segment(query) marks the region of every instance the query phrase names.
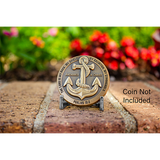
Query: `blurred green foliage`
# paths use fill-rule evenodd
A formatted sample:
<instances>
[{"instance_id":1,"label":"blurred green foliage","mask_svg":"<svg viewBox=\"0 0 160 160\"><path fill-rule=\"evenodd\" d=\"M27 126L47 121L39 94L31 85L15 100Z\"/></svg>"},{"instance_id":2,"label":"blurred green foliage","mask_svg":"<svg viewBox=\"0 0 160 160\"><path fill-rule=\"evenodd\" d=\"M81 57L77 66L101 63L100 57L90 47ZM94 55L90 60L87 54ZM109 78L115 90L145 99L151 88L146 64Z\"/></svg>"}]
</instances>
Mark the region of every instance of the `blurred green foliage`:
<instances>
[{"instance_id":1,"label":"blurred green foliage","mask_svg":"<svg viewBox=\"0 0 160 160\"><path fill-rule=\"evenodd\" d=\"M123 36L130 36L134 38L136 42L136 47L147 47L154 44L151 38L151 34L156 30L156 27L58 27L58 34L55 36L45 35L51 27L17 27L18 31L18 37L10 37L3 34L3 30L10 30L10 27L0 27L0 53L1 59L0 63L1 67L1 71L2 73L7 70L19 67L25 68L27 70L42 70L46 69L47 63L53 59L60 60L64 59L70 55L70 46L69 48L70 43L73 39L77 38L81 40L84 46L89 42L89 38L91 34L92 34L94 30L99 30L103 32L107 32L109 34L110 38L114 40L119 44ZM29 38L33 36L41 37L45 44L43 48L38 47L31 42Z\"/></svg>"}]
</instances>

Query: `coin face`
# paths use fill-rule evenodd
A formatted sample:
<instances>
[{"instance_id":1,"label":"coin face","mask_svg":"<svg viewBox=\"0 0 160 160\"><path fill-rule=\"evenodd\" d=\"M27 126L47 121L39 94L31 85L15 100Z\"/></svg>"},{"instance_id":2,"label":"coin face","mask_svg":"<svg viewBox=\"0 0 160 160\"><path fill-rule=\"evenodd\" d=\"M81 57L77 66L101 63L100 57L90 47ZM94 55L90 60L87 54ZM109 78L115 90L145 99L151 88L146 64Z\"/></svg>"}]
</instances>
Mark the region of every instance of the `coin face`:
<instances>
[{"instance_id":1,"label":"coin face","mask_svg":"<svg viewBox=\"0 0 160 160\"><path fill-rule=\"evenodd\" d=\"M78 56L69 60L63 65L59 71L57 78L57 82L59 91L61 95L63 95L65 100L70 103L74 105L81 106L86 106L91 105L99 101L100 97L105 95L109 87L109 82L110 82L109 78L109 74L107 69L105 65L99 60L93 57L89 56Z\"/></svg>"}]
</instances>

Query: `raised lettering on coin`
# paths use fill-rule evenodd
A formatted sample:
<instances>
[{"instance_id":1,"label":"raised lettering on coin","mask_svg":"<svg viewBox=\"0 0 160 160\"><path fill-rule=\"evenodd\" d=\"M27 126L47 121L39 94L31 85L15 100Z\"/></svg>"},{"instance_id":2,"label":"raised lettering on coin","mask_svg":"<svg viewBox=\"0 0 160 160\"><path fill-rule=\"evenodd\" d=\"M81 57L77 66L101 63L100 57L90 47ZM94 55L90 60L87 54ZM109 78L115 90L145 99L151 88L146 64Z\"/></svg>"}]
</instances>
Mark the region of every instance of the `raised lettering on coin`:
<instances>
[{"instance_id":1,"label":"raised lettering on coin","mask_svg":"<svg viewBox=\"0 0 160 160\"><path fill-rule=\"evenodd\" d=\"M63 95L65 100L71 104L80 106L91 105L97 102L100 98L100 97L105 95L108 89L109 85L109 76L108 71L104 64L99 60L93 57L89 56L78 56L71 59L64 64L61 68L57 77L57 81L59 92Z\"/></svg>"}]
</instances>

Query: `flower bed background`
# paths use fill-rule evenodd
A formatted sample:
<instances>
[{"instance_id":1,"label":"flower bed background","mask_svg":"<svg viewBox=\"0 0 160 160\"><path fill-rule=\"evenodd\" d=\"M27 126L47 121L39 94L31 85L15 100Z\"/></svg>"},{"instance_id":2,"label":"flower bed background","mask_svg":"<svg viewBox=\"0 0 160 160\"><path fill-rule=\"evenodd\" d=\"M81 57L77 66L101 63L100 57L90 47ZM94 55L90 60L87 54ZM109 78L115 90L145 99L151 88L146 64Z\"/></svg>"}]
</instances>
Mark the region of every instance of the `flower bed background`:
<instances>
[{"instance_id":1,"label":"flower bed background","mask_svg":"<svg viewBox=\"0 0 160 160\"><path fill-rule=\"evenodd\" d=\"M2 78L9 80L15 79L22 80L49 80L54 81L56 80L56 76L60 66L62 65L66 58L81 55L90 55L98 58L106 65L109 70L112 80L117 79L124 80L145 80L150 79L155 80L160 78L160 31L155 27L55 27L0 27L0 51L1 55L0 59L1 73Z\"/></svg>"}]
</instances>

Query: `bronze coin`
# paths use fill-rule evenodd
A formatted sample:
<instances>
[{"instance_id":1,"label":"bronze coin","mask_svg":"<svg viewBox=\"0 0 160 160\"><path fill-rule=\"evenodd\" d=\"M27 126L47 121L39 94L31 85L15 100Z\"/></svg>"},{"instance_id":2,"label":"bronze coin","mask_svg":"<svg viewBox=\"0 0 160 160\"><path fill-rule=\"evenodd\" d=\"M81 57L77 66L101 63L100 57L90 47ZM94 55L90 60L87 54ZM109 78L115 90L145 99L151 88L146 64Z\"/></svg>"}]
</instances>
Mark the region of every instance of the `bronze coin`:
<instances>
[{"instance_id":1,"label":"bronze coin","mask_svg":"<svg viewBox=\"0 0 160 160\"><path fill-rule=\"evenodd\" d=\"M69 60L63 65L59 71L57 78L57 82L59 91L61 95L63 95L65 100L71 104L79 106L86 106L91 105L99 101L100 97L105 95L109 87L110 80L108 71L106 67L101 61L96 58L89 56L78 56Z\"/></svg>"}]
</instances>

